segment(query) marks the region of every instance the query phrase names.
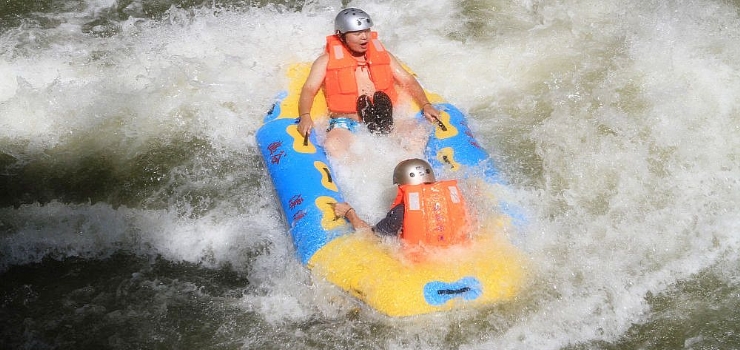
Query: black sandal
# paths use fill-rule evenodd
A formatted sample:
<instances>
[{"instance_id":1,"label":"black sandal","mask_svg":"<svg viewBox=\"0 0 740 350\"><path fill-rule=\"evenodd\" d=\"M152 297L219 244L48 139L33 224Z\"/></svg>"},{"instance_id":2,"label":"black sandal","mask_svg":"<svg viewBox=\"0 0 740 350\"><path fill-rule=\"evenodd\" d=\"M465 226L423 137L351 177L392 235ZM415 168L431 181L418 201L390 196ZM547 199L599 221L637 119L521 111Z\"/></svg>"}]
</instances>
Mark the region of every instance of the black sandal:
<instances>
[{"instance_id":1,"label":"black sandal","mask_svg":"<svg viewBox=\"0 0 740 350\"><path fill-rule=\"evenodd\" d=\"M368 125L375 125L376 119L374 111L373 104L368 95L360 95L357 100L357 112L359 117L361 121Z\"/></svg>"},{"instance_id":2,"label":"black sandal","mask_svg":"<svg viewBox=\"0 0 740 350\"><path fill-rule=\"evenodd\" d=\"M373 108L375 125L375 129L370 129L370 125L367 125L371 132L381 134L389 134L393 128L393 106L390 97L385 93L381 91L376 91L373 96Z\"/></svg>"}]
</instances>

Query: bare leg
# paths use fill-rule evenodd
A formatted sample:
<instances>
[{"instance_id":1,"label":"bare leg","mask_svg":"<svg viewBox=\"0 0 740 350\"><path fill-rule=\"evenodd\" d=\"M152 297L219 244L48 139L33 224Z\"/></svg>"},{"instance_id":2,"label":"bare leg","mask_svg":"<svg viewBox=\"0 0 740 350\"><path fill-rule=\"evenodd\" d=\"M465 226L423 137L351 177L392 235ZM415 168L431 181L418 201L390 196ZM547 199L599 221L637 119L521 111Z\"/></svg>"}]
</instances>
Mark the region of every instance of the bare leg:
<instances>
[{"instance_id":1,"label":"bare leg","mask_svg":"<svg viewBox=\"0 0 740 350\"><path fill-rule=\"evenodd\" d=\"M353 141L354 135L348 130L341 128L334 128L328 132L324 144L325 150L329 156L337 159L346 158L349 154L349 150Z\"/></svg>"}]
</instances>

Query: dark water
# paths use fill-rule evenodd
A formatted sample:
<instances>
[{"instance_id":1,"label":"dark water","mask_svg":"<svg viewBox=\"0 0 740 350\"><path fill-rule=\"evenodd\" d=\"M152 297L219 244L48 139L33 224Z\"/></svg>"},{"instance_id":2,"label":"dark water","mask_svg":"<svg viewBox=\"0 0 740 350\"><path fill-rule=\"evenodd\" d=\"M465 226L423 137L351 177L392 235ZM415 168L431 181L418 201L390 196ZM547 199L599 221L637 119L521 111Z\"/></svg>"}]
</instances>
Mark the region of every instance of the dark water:
<instances>
[{"instance_id":1,"label":"dark water","mask_svg":"<svg viewBox=\"0 0 740 350\"><path fill-rule=\"evenodd\" d=\"M219 269L206 269L190 263L175 263L160 259L146 259L128 254L121 253L106 259L95 261L68 257L62 261L47 259L40 263L12 268L3 275L3 348L181 348L234 348L241 344L240 340L218 333L226 324L241 325L239 332L248 331L250 323L256 322L254 315L243 313L228 305L228 300L240 297L240 290L248 291L249 285L247 279L227 267ZM166 297L162 292L167 289Z\"/></svg>"},{"instance_id":2,"label":"dark water","mask_svg":"<svg viewBox=\"0 0 740 350\"><path fill-rule=\"evenodd\" d=\"M400 319L384 317L323 281L316 281L296 259L253 137L276 93L284 87L283 69L292 63L315 58L342 2L256 1L4 1L0 7L0 349L731 349L740 348L739 306L740 190L740 63L738 2L696 1L625 1L609 4L569 1L369 2L360 5L372 14L384 43L415 70L425 85L467 111L479 140L495 156L511 186L508 200L529 211L530 221L513 239L529 256L534 270L532 285L513 302L486 309ZM370 219L381 216L386 205L388 172L406 140L390 139L387 144L359 137L358 163L337 169L348 197Z\"/></svg>"}]
</instances>

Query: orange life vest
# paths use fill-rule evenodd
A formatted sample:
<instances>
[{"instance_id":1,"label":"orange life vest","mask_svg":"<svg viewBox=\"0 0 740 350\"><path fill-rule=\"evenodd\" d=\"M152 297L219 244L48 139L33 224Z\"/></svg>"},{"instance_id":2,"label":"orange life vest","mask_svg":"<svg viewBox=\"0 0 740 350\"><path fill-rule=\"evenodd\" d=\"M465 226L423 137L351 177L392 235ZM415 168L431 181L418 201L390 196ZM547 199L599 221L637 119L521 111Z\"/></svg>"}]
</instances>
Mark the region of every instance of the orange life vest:
<instances>
[{"instance_id":1,"label":"orange life vest","mask_svg":"<svg viewBox=\"0 0 740 350\"><path fill-rule=\"evenodd\" d=\"M469 228L468 216L464 200L455 180L444 180L432 184L404 185L398 187L398 193L392 207L404 203L404 218L401 237L405 242L413 244L422 243L437 246L446 246L462 242L467 240Z\"/></svg>"},{"instance_id":2,"label":"orange life vest","mask_svg":"<svg viewBox=\"0 0 740 350\"><path fill-rule=\"evenodd\" d=\"M324 90L329 110L335 113L356 113L358 93L357 84L355 73L359 63L336 35L331 35L326 38L326 51L329 55L329 59L324 84ZM397 98L397 93L394 87L393 73L390 65L391 59L389 54L377 38L377 32L371 32L371 38L366 55L366 60L370 73L370 77L377 91L383 91L389 96L395 105Z\"/></svg>"}]
</instances>

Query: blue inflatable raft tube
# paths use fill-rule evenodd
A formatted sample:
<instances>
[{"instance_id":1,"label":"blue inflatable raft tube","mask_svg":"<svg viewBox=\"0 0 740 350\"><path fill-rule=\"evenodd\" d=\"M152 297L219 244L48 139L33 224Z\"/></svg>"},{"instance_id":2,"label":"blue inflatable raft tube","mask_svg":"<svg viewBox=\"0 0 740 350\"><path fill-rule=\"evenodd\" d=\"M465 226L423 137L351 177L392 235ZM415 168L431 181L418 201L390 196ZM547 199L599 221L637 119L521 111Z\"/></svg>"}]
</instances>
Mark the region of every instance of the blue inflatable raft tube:
<instances>
[{"instance_id":1,"label":"blue inflatable raft tube","mask_svg":"<svg viewBox=\"0 0 740 350\"><path fill-rule=\"evenodd\" d=\"M489 220L475 240L464 246L423 259L409 258L371 235L355 233L348 221L334 216L333 204L344 201L325 151L312 133L307 139L297 129L297 103L301 85L311 65L302 64L291 67L288 73L290 85L287 91L281 92L256 134L258 146L281 206L298 258L317 276L335 284L379 311L391 316L407 316L479 305L488 305L514 298L525 281L524 260L520 251L498 233L512 220L506 214ZM480 177L489 183L502 184L499 172L488 153L477 143L462 112L436 95L428 93L434 106L441 111L440 122L429 136L425 156L437 171L462 171L467 175ZM325 108L322 96L318 96L313 108ZM321 110L311 115L325 115ZM420 111L416 117L423 119Z\"/></svg>"}]
</instances>

